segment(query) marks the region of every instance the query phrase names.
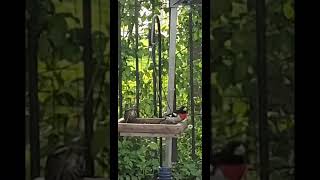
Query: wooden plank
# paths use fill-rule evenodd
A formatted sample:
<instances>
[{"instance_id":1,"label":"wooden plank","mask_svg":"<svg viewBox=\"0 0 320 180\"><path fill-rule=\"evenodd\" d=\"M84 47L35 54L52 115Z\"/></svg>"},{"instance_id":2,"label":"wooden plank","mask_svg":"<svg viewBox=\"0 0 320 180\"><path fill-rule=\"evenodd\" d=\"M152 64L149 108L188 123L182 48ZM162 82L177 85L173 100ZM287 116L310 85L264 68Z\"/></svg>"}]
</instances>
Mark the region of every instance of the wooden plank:
<instances>
[{"instance_id":1,"label":"wooden plank","mask_svg":"<svg viewBox=\"0 0 320 180\"><path fill-rule=\"evenodd\" d=\"M120 136L136 137L165 137L163 138L170 137L179 137L180 134L169 134L153 133L120 133Z\"/></svg>"},{"instance_id":2,"label":"wooden plank","mask_svg":"<svg viewBox=\"0 0 320 180\"><path fill-rule=\"evenodd\" d=\"M162 121L166 119L164 118L136 118L137 122L135 123L129 123L132 124L145 124L143 123L152 124L158 124ZM120 118L118 121L118 123L126 123L124 119L125 118Z\"/></svg>"},{"instance_id":3,"label":"wooden plank","mask_svg":"<svg viewBox=\"0 0 320 180\"><path fill-rule=\"evenodd\" d=\"M82 180L107 180L107 178L88 178L86 177ZM35 180L45 180L45 178L43 177L39 177L37 178L33 179Z\"/></svg>"},{"instance_id":4,"label":"wooden plank","mask_svg":"<svg viewBox=\"0 0 320 180\"><path fill-rule=\"evenodd\" d=\"M174 125L168 124L140 124L122 123L118 123L118 132L122 132L141 133L156 133L173 134L182 133L187 127L187 125L185 124L178 124Z\"/></svg>"},{"instance_id":5,"label":"wooden plank","mask_svg":"<svg viewBox=\"0 0 320 180\"><path fill-rule=\"evenodd\" d=\"M188 122L185 120L177 124L163 124L155 123L164 120L164 118L138 118L136 119L140 122L138 123L126 123L124 122L124 118L122 118L118 120L118 132L121 133L143 133L158 134L162 134L162 135L158 137L175 137L171 135L174 134L181 134L187 127ZM151 123L146 123L148 122L153 122ZM154 137L153 134L152 137Z\"/></svg>"}]
</instances>

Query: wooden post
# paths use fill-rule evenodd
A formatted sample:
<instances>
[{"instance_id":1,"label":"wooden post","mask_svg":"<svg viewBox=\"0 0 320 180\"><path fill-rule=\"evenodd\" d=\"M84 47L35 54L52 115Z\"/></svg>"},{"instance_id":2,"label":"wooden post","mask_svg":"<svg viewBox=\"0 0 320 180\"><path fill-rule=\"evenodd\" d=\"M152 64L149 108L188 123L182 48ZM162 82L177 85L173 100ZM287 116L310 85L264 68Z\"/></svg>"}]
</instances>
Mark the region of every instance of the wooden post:
<instances>
[{"instance_id":1,"label":"wooden post","mask_svg":"<svg viewBox=\"0 0 320 180\"><path fill-rule=\"evenodd\" d=\"M171 112L173 111L174 103L174 94L175 90L174 86L175 76L175 66L176 38L176 34L177 28L176 30L177 24L177 7L170 7L170 34L169 55L169 65L168 76L169 74L168 81L168 105L167 112ZM172 163L171 164L172 152L172 138L170 138L172 137L166 138L166 146L165 161L165 165L169 167L171 167Z\"/></svg>"}]
</instances>

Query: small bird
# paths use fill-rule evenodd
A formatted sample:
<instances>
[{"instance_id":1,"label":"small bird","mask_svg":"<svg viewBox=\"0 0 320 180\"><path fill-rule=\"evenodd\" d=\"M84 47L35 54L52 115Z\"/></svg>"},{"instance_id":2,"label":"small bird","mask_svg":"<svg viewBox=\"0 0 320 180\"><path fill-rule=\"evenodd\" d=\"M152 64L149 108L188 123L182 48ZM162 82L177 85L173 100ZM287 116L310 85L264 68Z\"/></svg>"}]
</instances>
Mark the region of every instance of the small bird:
<instances>
[{"instance_id":1,"label":"small bird","mask_svg":"<svg viewBox=\"0 0 320 180\"><path fill-rule=\"evenodd\" d=\"M48 180L83 180L83 179L86 175L86 165L85 156L87 148L79 144L74 143L74 144L58 146L53 152L49 154L47 160L45 170L45 179Z\"/></svg>"},{"instance_id":2,"label":"small bird","mask_svg":"<svg viewBox=\"0 0 320 180\"><path fill-rule=\"evenodd\" d=\"M132 108L125 110L124 117L126 123L132 123L136 122L137 114L137 107L134 105Z\"/></svg>"},{"instance_id":3,"label":"small bird","mask_svg":"<svg viewBox=\"0 0 320 180\"><path fill-rule=\"evenodd\" d=\"M165 119L159 123L162 124L176 124L186 119L187 119L187 108L184 106L181 107L177 110L169 114L164 115Z\"/></svg>"},{"instance_id":4,"label":"small bird","mask_svg":"<svg viewBox=\"0 0 320 180\"><path fill-rule=\"evenodd\" d=\"M233 180L241 180L246 175L247 167L245 157L246 149L243 143L238 141L231 141L233 142L228 143L225 147L221 152L211 156L212 173L211 180L223 180L222 175L224 176L224 179Z\"/></svg>"}]
</instances>

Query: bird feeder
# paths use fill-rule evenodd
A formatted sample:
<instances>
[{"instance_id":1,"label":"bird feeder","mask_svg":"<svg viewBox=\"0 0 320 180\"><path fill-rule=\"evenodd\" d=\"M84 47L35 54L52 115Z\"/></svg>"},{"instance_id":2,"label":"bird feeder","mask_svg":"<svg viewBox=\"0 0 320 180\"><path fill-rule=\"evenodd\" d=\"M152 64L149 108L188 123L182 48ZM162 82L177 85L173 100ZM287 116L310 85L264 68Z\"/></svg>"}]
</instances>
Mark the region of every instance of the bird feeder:
<instances>
[{"instance_id":1,"label":"bird feeder","mask_svg":"<svg viewBox=\"0 0 320 180\"><path fill-rule=\"evenodd\" d=\"M162 137L166 138L165 143L166 144L165 161L164 166L170 169L172 166L172 139L177 137L182 134L187 127L187 120L182 121L176 124L160 124L160 121L164 120L164 118L137 118L138 121L135 123L125 123L125 120L123 118L118 120L118 130L119 136L127 136L150 137ZM177 10L179 5L188 5L195 4L199 5L202 4L202 0L169 0L170 12L170 35L169 49L168 78L167 112L172 112L172 109L169 107L174 107L174 103L175 85L174 86L176 72L175 67L176 46L177 24L177 19L178 15Z\"/></svg>"},{"instance_id":2,"label":"bird feeder","mask_svg":"<svg viewBox=\"0 0 320 180\"><path fill-rule=\"evenodd\" d=\"M184 120L179 123L175 124L160 124L161 121L165 120L165 118L136 118L137 122L135 123L126 123L123 117L118 122L118 131L120 134L120 136L130 136L151 137L177 137L182 134L187 127L187 120Z\"/></svg>"}]
</instances>

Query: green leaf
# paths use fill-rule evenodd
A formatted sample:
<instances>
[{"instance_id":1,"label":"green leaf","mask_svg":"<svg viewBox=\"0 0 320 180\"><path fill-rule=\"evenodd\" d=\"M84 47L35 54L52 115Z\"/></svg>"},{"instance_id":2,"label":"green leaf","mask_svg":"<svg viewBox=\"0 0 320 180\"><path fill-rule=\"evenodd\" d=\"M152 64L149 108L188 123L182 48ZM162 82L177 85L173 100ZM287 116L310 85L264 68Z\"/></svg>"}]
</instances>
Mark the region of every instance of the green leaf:
<instances>
[{"instance_id":1,"label":"green leaf","mask_svg":"<svg viewBox=\"0 0 320 180\"><path fill-rule=\"evenodd\" d=\"M155 142L151 142L149 145L150 149L154 150L158 149L158 146Z\"/></svg>"},{"instance_id":2,"label":"green leaf","mask_svg":"<svg viewBox=\"0 0 320 180\"><path fill-rule=\"evenodd\" d=\"M240 115L244 115L247 111L248 109L248 105L245 103L241 101L236 101L233 105L233 109L232 109L234 114Z\"/></svg>"},{"instance_id":3,"label":"green leaf","mask_svg":"<svg viewBox=\"0 0 320 180\"><path fill-rule=\"evenodd\" d=\"M286 18L290 20L292 20L294 17L294 10L290 0L289 0L284 4L283 8L283 12Z\"/></svg>"}]
</instances>

